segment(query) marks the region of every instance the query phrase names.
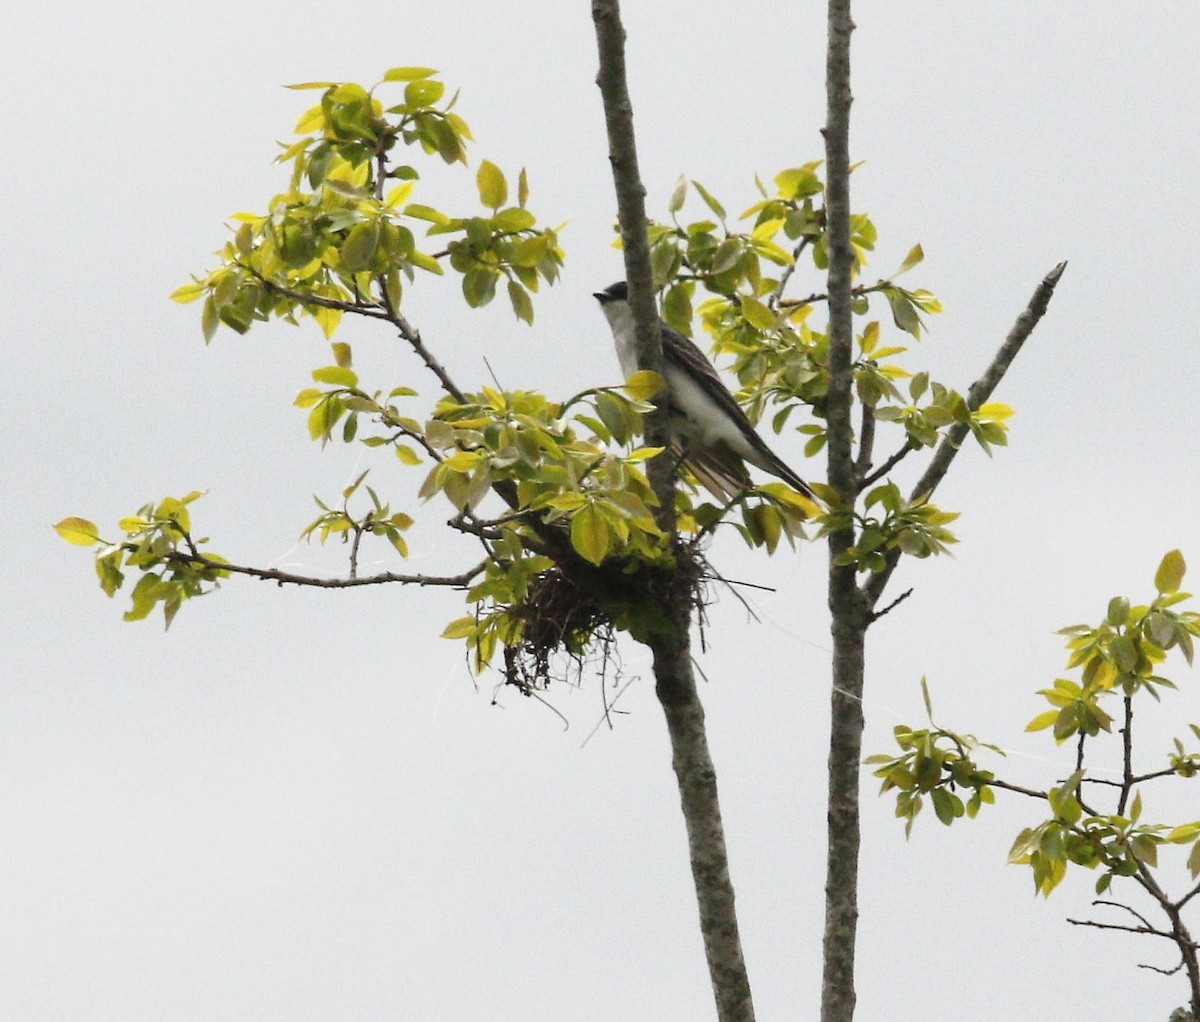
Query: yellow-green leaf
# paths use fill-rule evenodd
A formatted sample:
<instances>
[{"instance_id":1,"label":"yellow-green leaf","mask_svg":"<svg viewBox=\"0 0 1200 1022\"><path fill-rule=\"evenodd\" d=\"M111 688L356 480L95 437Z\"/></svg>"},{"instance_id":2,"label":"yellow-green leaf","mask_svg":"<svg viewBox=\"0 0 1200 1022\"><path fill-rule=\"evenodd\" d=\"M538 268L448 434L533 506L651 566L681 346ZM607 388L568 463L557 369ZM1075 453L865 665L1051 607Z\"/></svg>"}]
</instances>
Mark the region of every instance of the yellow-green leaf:
<instances>
[{"instance_id":1,"label":"yellow-green leaf","mask_svg":"<svg viewBox=\"0 0 1200 1022\"><path fill-rule=\"evenodd\" d=\"M895 275L898 276L908 271L922 261L924 257L922 246L918 243L908 253Z\"/></svg>"},{"instance_id":2,"label":"yellow-green leaf","mask_svg":"<svg viewBox=\"0 0 1200 1022\"><path fill-rule=\"evenodd\" d=\"M75 545L90 546L100 542L97 526L89 520L72 516L63 519L53 526L62 538Z\"/></svg>"},{"instance_id":3,"label":"yellow-green leaf","mask_svg":"<svg viewBox=\"0 0 1200 1022\"><path fill-rule=\"evenodd\" d=\"M396 454L399 460L404 464L412 466L419 465L421 461L420 457L411 446L403 444L397 444L395 448Z\"/></svg>"},{"instance_id":4,"label":"yellow-green leaf","mask_svg":"<svg viewBox=\"0 0 1200 1022\"><path fill-rule=\"evenodd\" d=\"M179 303L184 304L194 301L201 297L205 290L205 286L199 283L189 283L181 286L171 293L170 299Z\"/></svg>"},{"instance_id":5,"label":"yellow-green leaf","mask_svg":"<svg viewBox=\"0 0 1200 1022\"><path fill-rule=\"evenodd\" d=\"M648 446L635 449L628 454L624 460L630 463L637 463L648 460L663 452L666 448L660 447Z\"/></svg>"},{"instance_id":6,"label":"yellow-green leaf","mask_svg":"<svg viewBox=\"0 0 1200 1022\"><path fill-rule=\"evenodd\" d=\"M311 314L322 329L326 339L332 339L343 314L342 310L328 307L318 306L311 309Z\"/></svg>"},{"instance_id":7,"label":"yellow-green leaf","mask_svg":"<svg viewBox=\"0 0 1200 1022\"><path fill-rule=\"evenodd\" d=\"M975 416L980 420L1004 422L1015 414L1014 409L1006 404L997 402L987 402L980 406Z\"/></svg>"},{"instance_id":8,"label":"yellow-green leaf","mask_svg":"<svg viewBox=\"0 0 1200 1022\"><path fill-rule=\"evenodd\" d=\"M579 510L572 519L571 528L571 539L572 545L578 553L591 563L598 565L602 563L609 551L611 543L611 535L608 524L601 513L594 504L588 504Z\"/></svg>"},{"instance_id":9,"label":"yellow-green leaf","mask_svg":"<svg viewBox=\"0 0 1200 1022\"><path fill-rule=\"evenodd\" d=\"M383 80L387 82L422 80L438 73L435 69L425 67L409 66L390 68L385 74Z\"/></svg>"},{"instance_id":10,"label":"yellow-green leaf","mask_svg":"<svg viewBox=\"0 0 1200 1022\"><path fill-rule=\"evenodd\" d=\"M760 330L768 330L775 327L775 317L768 307L750 295L742 295L741 300L741 305L743 316L750 325Z\"/></svg>"},{"instance_id":11,"label":"yellow-green leaf","mask_svg":"<svg viewBox=\"0 0 1200 1022\"><path fill-rule=\"evenodd\" d=\"M318 368L312 372L312 377L315 382L328 384L343 387L355 387L359 381L357 375L353 370L339 365Z\"/></svg>"},{"instance_id":12,"label":"yellow-green leaf","mask_svg":"<svg viewBox=\"0 0 1200 1022\"><path fill-rule=\"evenodd\" d=\"M643 401L649 401L662 390L666 382L662 376L651 370L638 370L629 377L623 387L626 393L636 400Z\"/></svg>"},{"instance_id":13,"label":"yellow-green leaf","mask_svg":"<svg viewBox=\"0 0 1200 1022\"><path fill-rule=\"evenodd\" d=\"M1046 729L1054 725L1059 716L1060 711L1056 709L1052 709L1044 712L1032 719L1026 726L1026 732L1032 732Z\"/></svg>"},{"instance_id":14,"label":"yellow-green leaf","mask_svg":"<svg viewBox=\"0 0 1200 1022\"><path fill-rule=\"evenodd\" d=\"M483 205L494 210L499 209L507 200L507 183L503 174L499 167L487 160L482 160L477 175L477 184L481 201Z\"/></svg>"},{"instance_id":15,"label":"yellow-green leaf","mask_svg":"<svg viewBox=\"0 0 1200 1022\"><path fill-rule=\"evenodd\" d=\"M298 393L293 403L295 407L304 408L309 408L316 404L322 396L322 392L315 388L306 388Z\"/></svg>"},{"instance_id":16,"label":"yellow-green leaf","mask_svg":"<svg viewBox=\"0 0 1200 1022\"><path fill-rule=\"evenodd\" d=\"M1180 551L1176 548L1165 555L1156 572L1155 581L1156 590L1160 593L1174 593L1178 591L1186 570L1186 563Z\"/></svg>"},{"instance_id":17,"label":"yellow-green leaf","mask_svg":"<svg viewBox=\"0 0 1200 1022\"><path fill-rule=\"evenodd\" d=\"M471 634L476 628L476 619L471 616L467 616L458 618L449 623L444 630L441 637L449 639L459 639L464 638Z\"/></svg>"},{"instance_id":18,"label":"yellow-green leaf","mask_svg":"<svg viewBox=\"0 0 1200 1022\"><path fill-rule=\"evenodd\" d=\"M413 180L404 181L399 184L389 192L385 199L386 205L390 208L395 208L406 201L414 190L416 182Z\"/></svg>"}]
</instances>

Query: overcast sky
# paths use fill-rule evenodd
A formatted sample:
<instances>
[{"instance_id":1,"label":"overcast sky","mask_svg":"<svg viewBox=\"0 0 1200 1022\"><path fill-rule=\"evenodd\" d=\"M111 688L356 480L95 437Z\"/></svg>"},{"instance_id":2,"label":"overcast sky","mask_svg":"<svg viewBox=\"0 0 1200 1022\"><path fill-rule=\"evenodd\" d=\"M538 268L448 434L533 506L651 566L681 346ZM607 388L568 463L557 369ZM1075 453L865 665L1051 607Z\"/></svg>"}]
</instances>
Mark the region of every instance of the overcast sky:
<instances>
[{"instance_id":1,"label":"overcast sky","mask_svg":"<svg viewBox=\"0 0 1200 1022\"><path fill-rule=\"evenodd\" d=\"M295 542L314 509L370 463L361 449L310 444L293 398L329 350L312 324L201 340L197 310L165 296L210 264L232 211L263 208L286 181L271 159L312 97L280 86L311 79L372 81L398 63L439 67L477 138L471 157L529 171L532 209L551 224L567 219L563 282L538 298L536 328L519 325L505 305L466 311L452 276L412 287L410 316L464 387L486 382L485 357L504 383L563 396L619 378L607 329L590 294L621 275L588 2L84 3L45 0L8 11L0 61L4 91L3 456L5 567L0 584L0 1014L11 1020L480 1020L672 1022L713 1017L668 746L641 648L623 644L621 715L585 742L603 716L597 676L547 695L557 714L468 674L459 645L436 637L462 607L454 593L399 590L304 592L238 579L184 609L167 635L158 620L129 625L96 585L89 552L62 544L49 526L68 513L95 519L106 532L143 502L208 487L193 516L216 550L241 562L334 572L338 555ZM895 723L922 723L919 677L928 676L939 720L1005 746L1012 780L1041 787L1070 767L1024 726L1065 661L1055 628L1099 617L1114 593L1145 599L1160 555L1180 546L1200 574L1196 469L1200 86L1194 61L1200 10L1193 2L910 2L858 4L854 42L854 207L873 215L881 241L868 275L889 272L919 240L928 258L909 278L944 301L912 363L965 390L1051 266L1071 261L1048 314L996 397L1017 407L1008 451L964 450L939 498L962 515L955 558L906 565L894 582L915 595L871 632L867 751L886 750ZM865 781L858 1018L872 1022L938 1017L1162 1019L1185 998L1183 983L1134 966L1175 964L1166 947L1068 926L1064 916L1085 913L1093 876L1074 876L1046 903L1034 899L1028 871L1004 864L1010 841L1039 807L1010 801L951 831L922 817L910 841ZM815 1017L820 981L828 650L821 547L769 560L726 535L709 554L725 575L776 587L752 600L761 621L718 592L700 662L749 969L761 1020ZM661 216L679 173L698 179L736 211L754 201L753 179L822 156L823 4L626 3L631 87L650 211ZM435 388L395 337L347 322L359 372L375 386ZM1181 694L1145 723L1147 769L1163 763L1163 743L1200 715L1194 677L1178 668ZM439 531L446 510L431 504L410 536L412 571L460 570L466 556ZM472 205L474 173L428 164L429 200ZM1147 808L1175 822L1200 816L1196 788L1168 782ZM415 479L383 459L373 483L414 510ZM776 448L806 475L801 438L785 434Z\"/></svg>"}]
</instances>

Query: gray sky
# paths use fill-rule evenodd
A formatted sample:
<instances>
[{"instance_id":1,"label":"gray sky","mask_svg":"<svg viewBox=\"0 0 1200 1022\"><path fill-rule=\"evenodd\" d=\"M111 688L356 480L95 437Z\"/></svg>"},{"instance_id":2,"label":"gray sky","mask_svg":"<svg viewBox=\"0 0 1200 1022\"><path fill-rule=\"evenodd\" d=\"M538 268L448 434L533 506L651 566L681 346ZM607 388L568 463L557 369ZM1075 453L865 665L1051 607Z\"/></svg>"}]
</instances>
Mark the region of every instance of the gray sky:
<instances>
[{"instance_id":1,"label":"gray sky","mask_svg":"<svg viewBox=\"0 0 1200 1022\"><path fill-rule=\"evenodd\" d=\"M435 637L461 607L452 594L408 591L306 592L232 580L218 596L186 606L168 635L157 621L127 625L95 585L89 553L63 544L48 527L67 513L88 516L108 530L144 501L209 487L194 516L219 552L243 562L333 571L338 554L294 543L318 495L332 496L368 462L358 449L310 445L292 398L328 351L316 327L259 329L202 345L196 306L177 307L165 295L211 262L230 212L263 208L285 179L270 160L311 97L279 86L317 78L372 82L390 65L439 67L478 139L471 157L530 172L532 208L549 223L567 219L563 284L540 297L533 331L501 305L466 311L451 277L411 289L411 315L464 386L486 381L485 356L505 383L564 395L618 378L607 330L589 294L621 275L587 2L80 4L48 0L9 11L1 56L7 222L2 297L8 387L3 409L6 560L0 602L5 681L0 692L0 980L8 1020L693 1020L713 1017L667 744L640 648L623 646L624 716L582 746L603 711L596 677L549 697L570 722L467 673L458 646ZM922 722L918 678L928 675L940 721L1007 746L1012 779L1041 786L1068 762L1022 730L1064 662L1056 627L1098 618L1111 594L1146 598L1161 553L1178 545L1196 566L1196 367L1200 91L1194 70L1200 11L1193 3L924 3L858 4L853 125L855 208L872 213L882 240L869 274L889 272L919 240L928 258L910 278L945 304L912 363L965 390L1048 269L1071 260L1049 314L996 397L1017 407L1009 451L964 451L939 500L962 513L956 558L907 566L895 582L915 595L871 634L867 750L885 750L894 724ZM1159 1017L1184 1000L1183 984L1133 966L1174 964L1163 947L1068 927L1063 916L1085 912L1093 876L1073 876L1045 905L1004 855L1037 806L1010 802L950 831L923 817L910 842L866 782L859 1018ZM725 536L710 555L727 575L777 587L754 601L761 624L725 594L710 611L704 690L758 1017L814 1017L819 990L828 648L821 548L768 561ZM737 210L753 202L753 177L821 157L822 5L702 2L627 5L632 92L650 208L661 215L677 175L688 173ZM376 386L434 386L393 337L347 323L360 373ZM431 505L411 537L411 570L458 570L466 556L438 531L444 509ZM1184 694L1145 720L1148 761L1199 710L1192 676L1176 670ZM432 163L422 187L434 203L474 203L473 171L443 176ZM1177 784L1148 799L1148 809L1176 821L1200 816L1196 791ZM374 485L410 503L415 481L382 461ZM776 448L804 473L800 439L785 435Z\"/></svg>"}]
</instances>

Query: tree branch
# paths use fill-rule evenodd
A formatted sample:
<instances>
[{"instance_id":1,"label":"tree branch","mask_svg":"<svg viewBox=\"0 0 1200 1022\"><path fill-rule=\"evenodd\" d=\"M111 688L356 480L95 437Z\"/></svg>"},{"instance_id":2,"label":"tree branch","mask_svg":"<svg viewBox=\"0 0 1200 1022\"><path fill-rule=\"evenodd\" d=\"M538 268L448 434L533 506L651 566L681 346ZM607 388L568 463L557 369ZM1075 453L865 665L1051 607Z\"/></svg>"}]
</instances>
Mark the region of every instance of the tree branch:
<instances>
[{"instance_id":1,"label":"tree branch","mask_svg":"<svg viewBox=\"0 0 1200 1022\"><path fill-rule=\"evenodd\" d=\"M918 447L910 440L906 440L905 444L876 469L862 478L859 484L860 490L864 489L885 476L905 457Z\"/></svg>"},{"instance_id":2,"label":"tree branch","mask_svg":"<svg viewBox=\"0 0 1200 1022\"><path fill-rule=\"evenodd\" d=\"M1045 276L1035 291L1026 308L1018 317L1002 345L985 372L968 390L967 407L974 413L986 402L1005 375L1026 341L1046 311L1056 286L1068 265L1065 261L1060 263ZM963 423L955 423L945 435L925 473L913 489L912 498L931 494L941 482L969 431L969 426Z\"/></svg>"},{"instance_id":3,"label":"tree branch","mask_svg":"<svg viewBox=\"0 0 1200 1022\"><path fill-rule=\"evenodd\" d=\"M1065 261L1060 263L1043 278L1024 310L1017 318L1008 335L985 372L971 387L967 396L967 405L973 413L987 400L1003 378L1024 344L1046 311L1055 289L1067 266ZM913 489L910 500L931 495L944 478L969 430L967 424L955 423L944 436L924 474ZM862 588L870 606L878 601L901 556L898 549L889 553L885 568L868 579Z\"/></svg>"},{"instance_id":4,"label":"tree branch","mask_svg":"<svg viewBox=\"0 0 1200 1022\"><path fill-rule=\"evenodd\" d=\"M190 552L172 551L165 558L168 562L188 566L198 564L205 568L245 575L268 581L273 581L280 585L293 584L299 586L334 589L391 583L448 587L464 589L486 568L487 560L455 576L413 575L386 572L369 576L342 578L326 578L301 575L275 569L266 569L240 565L213 559L199 553L193 548Z\"/></svg>"}]
</instances>

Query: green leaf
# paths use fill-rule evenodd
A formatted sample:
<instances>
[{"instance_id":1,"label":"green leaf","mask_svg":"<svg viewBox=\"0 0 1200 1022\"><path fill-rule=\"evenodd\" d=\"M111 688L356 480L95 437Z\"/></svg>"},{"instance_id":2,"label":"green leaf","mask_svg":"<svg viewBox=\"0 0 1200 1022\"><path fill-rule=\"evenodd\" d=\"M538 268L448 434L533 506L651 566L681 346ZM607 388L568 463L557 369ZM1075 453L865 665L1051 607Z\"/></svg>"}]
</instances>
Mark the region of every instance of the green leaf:
<instances>
[{"instance_id":1,"label":"green leaf","mask_svg":"<svg viewBox=\"0 0 1200 1022\"><path fill-rule=\"evenodd\" d=\"M376 220L356 224L349 232L339 250L339 268L348 273L356 273L369 269L379 244L380 236L380 222Z\"/></svg>"},{"instance_id":2,"label":"green leaf","mask_svg":"<svg viewBox=\"0 0 1200 1022\"><path fill-rule=\"evenodd\" d=\"M463 277L462 286L463 294L469 306L473 308L481 307L489 303L494 297L498 274L482 266L475 265Z\"/></svg>"},{"instance_id":3,"label":"green leaf","mask_svg":"<svg viewBox=\"0 0 1200 1022\"><path fill-rule=\"evenodd\" d=\"M726 220L727 214L723 206L697 181L693 180L691 183L704 200L709 207L717 216L722 221Z\"/></svg>"},{"instance_id":4,"label":"green leaf","mask_svg":"<svg viewBox=\"0 0 1200 1022\"><path fill-rule=\"evenodd\" d=\"M1112 639L1109 645L1109 652L1113 660L1122 671L1131 672L1137 667L1139 658L1137 648L1132 638L1128 635L1118 635Z\"/></svg>"},{"instance_id":5,"label":"green leaf","mask_svg":"<svg viewBox=\"0 0 1200 1022\"><path fill-rule=\"evenodd\" d=\"M53 526L62 538L73 545L88 546L94 545L100 542L97 526L89 520L72 516L63 519Z\"/></svg>"},{"instance_id":6,"label":"green leaf","mask_svg":"<svg viewBox=\"0 0 1200 1022\"><path fill-rule=\"evenodd\" d=\"M335 360L337 365L344 368L350 368L352 364L352 350L349 344L342 342L335 342L331 345Z\"/></svg>"},{"instance_id":7,"label":"green leaf","mask_svg":"<svg viewBox=\"0 0 1200 1022\"><path fill-rule=\"evenodd\" d=\"M202 311L202 331L205 342L210 342L215 334L220 322L218 309L211 293L205 300Z\"/></svg>"},{"instance_id":8,"label":"green leaf","mask_svg":"<svg viewBox=\"0 0 1200 1022\"><path fill-rule=\"evenodd\" d=\"M1154 582L1157 592L1166 594L1173 593L1178 591L1187 567L1180 550L1176 549L1167 553L1157 569Z\"/></svg>"},{"instance_id":9,"label":"green leaf","mask_svg":"<svg viewBox=\"0 0 1200 1022\"><path fill-rule=\"evenodd\" d=\"M677 181L668 203L668 211L672 213L678 212L683 206L685 201L688 182L687 176L681 175Z\"/></svg>"},{"instance_id":10,"label":"green leaf","mask_svg":"<svg viewBox=\"0 0 1200 1022\"><path fill-rule=\"evenodd\" d=\"M514 312L518 318L528 324L532 325L534 316L532 301L528 292L516 281L510 280L507 285L507 290Z\"/></svg>"},{"instance_id":11,"label":"green leaf","mask_svg":"<svg viewBox=\"0 0 1200 1022\"><path fill-rule=\"evenodd\" d=\"M750 325L760 330L769 330L774 328L776 324L774 315L767 306L760 302L755 298L744 294L741 298L741 308L743 316Z\"/></svg>"},{"instance_id":12,"label":"green leaf","mask_svg":"<svg viewBox=\"0 0 1200 1022\"><path fill-rule=\"evenodd\" d=\"M482 160L476 178L480 198L483 205L494 210L498 209L506 203L508 190L505 178L499 167L487 160Z\"/></svg>"},{"instance_id":13,"label":"green leaf","mask_svg":"<svg viewBox=\"0 0 1200 1022\"><path fill-rule=\"evenodd\" d=\"M443 82L422 78L409 82L405 89L405 103L412 107L430 107L441 99L445 91L445 86Z\"/></svg>"}]
</instances>

